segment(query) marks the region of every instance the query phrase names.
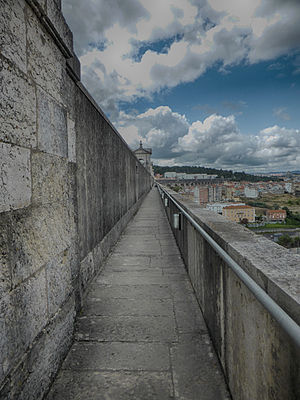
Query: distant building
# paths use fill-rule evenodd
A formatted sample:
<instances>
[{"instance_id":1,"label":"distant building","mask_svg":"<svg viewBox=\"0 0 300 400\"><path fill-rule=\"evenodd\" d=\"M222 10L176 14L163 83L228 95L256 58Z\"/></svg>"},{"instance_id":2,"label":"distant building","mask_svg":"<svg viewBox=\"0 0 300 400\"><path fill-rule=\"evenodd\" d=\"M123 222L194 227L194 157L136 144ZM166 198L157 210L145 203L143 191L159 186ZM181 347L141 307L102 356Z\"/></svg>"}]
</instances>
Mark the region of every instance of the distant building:
<instances>
[{"instance_id":1,"label":"distant building","mask_svg":"<svg viewBox=\"0 0 300 400\"><path fill-rule=\"evenodd\" d=\"M244 205L234 205L232 206L228 206L223 208L222 213L223 216L229 220L235 222L240 222L244 219L248 219L248 222L255 222L255 208L250 206Z\"/></svg>"},{"instance_id":2,"label":"distant building","mask_svg":"<svg viewBox=\"0 0 300 400\"><path fill-rule=\"evenodd\" d=\"M233 206L243 206L246 204L244 203L235 204L227 203L211 203L213 204L208 204L206 205L206 209L208 209L219 214L222 214L222 211L224 207Z\"/></svg>"},{"instance_id":3,"label":"distant building","mask_svg":"<svg viewBox=\"0 0 300 400\"><path fill-rule=\"evenodd\" d=\"M179 173L168 171L164 173L164 178L170 179L187 180L213 180L217 178L217 175L199 174L198 174Z\"/></svg>"},{"instance_id":4,"label":"distant building","mask_svg":"<svg viewBox=\"0 0 300 400\"><path fill-rule=\"evenodd\" d=\"M269 192L275 194L283 194L284 192L284 187L280 184L275 184L270 188Z\"/></svg>"},{"instance_id":5,"label":"distant building","mask_svg":"<svg viewBox=\"0 0 300 400\"><path fill-rule=\"evenodd\" d=\"M245 197L250 198L257 198L259 193L257 192L259 191L255 188L247 187L247 185L244 189L244 193Z\"/></svg>"},{"instance_id":6,"label":"distant building","mask_svg":"<svg viewBox=\"0 0 300 400\"><path fill-rule=\"evenodd\" d=\"M194 189L194 201L200 204L201 205L205 205L208 203L217 202L222 200L222 185L210 184L204 186L197 184L196 185Z\"/></svg>"},{"instance_id":7,"label":"distant building","mask_svg":"<svg viewBox=\"0 0 300 400\"><path fill-rule=\"evenodd\" d=\"M296 197L300 197L300 183L294 183L293 188L293 192Z\"/></svg>"},{"instance_id":8,"label":"distant building","mask_svg":"<svg viewBox=\"0 0 300 400\"><path fill-rule=\"evenodd\" d=\"M164 178L171 179L175 179L177 177L177 173L175 172L165 172L164 174Z\"/></svg>"},{"instance_id":9,"label":"distant building","mask_svg":"<svg viewBox=\"0 0 300 400\"><path fill-rule=\"evenodd\" d=\"M186 179L193 179L197 180L208 179L215 179L219 176L215 175L201 174L186 174L185 180Z\"/></svg>"},{"instance_id":10,"label":"distant building","mask_svg":"<svg viewBox=\"0 0 300 400\"><path fill-rule=\"evenodd\" d=\"M225 199L228 200L232 200L234 198L235 192L235 187L233 186L226 186L225 189Z\"/></svg>"},{"instance_id":11,"label":"distant building","mask_svg":"<svg viewBox=\"0 0 300 400\"><path fill-rule=\"evenodd\" d=\"M286 210L282 210L282 209L280 210L267 210L266 213L267 221L270 222L284 222L286 218L287 214L286 215Z\"/></svg>"},{"instance_id":12,"label":"distant building","mask_svg":"<svg viewBox=\"0 0 300 400\"><path fill-rule=\"evenodd\" d=\"M200 198L199 187L196 186L194 189L193 193L194 195L194 202L199 203L200 203Z\"/></svg>"},{"instance_id":13,"label":"distant building","mask_svg":"<svg viewBox=\"0 0 300 400\"><path fill-rule=\"evenodd\" d=\"M138 159L151 174L153 174L152 166L151 161L152 149L150 148L143 148L142 143L142 141L140 141L140 147L137 149L133 151L136 156Z\"/></svg>"},{"instance_id":14,"label":"distant building","mask_svg":"<svg viewBox=\"0 0 300 400\"><path fill-rule=\"evenodd\" d=\"M285 182L284 186L285 188L285 190L286 192L291 194L292 192L293 194L293 189L292 182Z\"/></svg>"},{"instance_id":15,"label":"distant building","mask_svg":"<svg viewBox=\"0 0 300 400\"><path fill-rule=\"evenodd\" d=\"M202 205L206 205L204 204L208 203L209 195L209 187L195 186L194 191L194 201L199 204Z\"/></svg>"},{"instance_id":16,"label":"distant building","mask_svg":"<svg viewBox=\"0 0 300 400\"><path fill-rule=\"evenodd\" d=\"M175 175L176 179L186 179L186 175L188 174L185 173L176 173L175 172L176 176Z\"/></svg>"}]
</instances>

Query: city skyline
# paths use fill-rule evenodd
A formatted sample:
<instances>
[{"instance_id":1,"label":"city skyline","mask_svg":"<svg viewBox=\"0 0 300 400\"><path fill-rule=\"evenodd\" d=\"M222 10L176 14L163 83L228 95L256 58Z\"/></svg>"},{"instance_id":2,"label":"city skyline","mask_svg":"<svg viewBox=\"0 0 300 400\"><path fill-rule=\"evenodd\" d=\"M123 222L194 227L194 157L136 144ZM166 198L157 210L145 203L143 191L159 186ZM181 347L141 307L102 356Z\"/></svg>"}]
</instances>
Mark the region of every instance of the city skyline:
<instances>
[{"instance_id":1,"label":"city skyline","mask_svg":"<svg viewBox=\"0 0 300 400\"><path fill-rule=\"evenodd\" d=\"M153 161L160 165L195 165L253 172L298 170L300 165L300 118L299 111L300 85L300 5L299 1L262 0L242 1L232 0L225 2L218 0L165 0L162 4L157 1L135 0L113 1L95 0L83 3L77 0L63 0L63 12L73 32L76 52L80 59L82 68L82 81L128 143L134 149L140 140L153 150Z\"/></svg>"}]
</instances>

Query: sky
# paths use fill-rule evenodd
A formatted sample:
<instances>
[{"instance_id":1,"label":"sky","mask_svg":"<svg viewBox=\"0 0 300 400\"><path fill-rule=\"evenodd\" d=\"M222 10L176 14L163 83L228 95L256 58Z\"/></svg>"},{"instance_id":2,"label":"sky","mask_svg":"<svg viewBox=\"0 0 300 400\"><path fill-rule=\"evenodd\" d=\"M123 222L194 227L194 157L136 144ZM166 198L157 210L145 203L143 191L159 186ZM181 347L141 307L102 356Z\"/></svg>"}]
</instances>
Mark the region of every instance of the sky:
<instances>
[{"instance_id":1,"label":"sky","mask_svg":"<svg viewBox=\"0 0 300 400\"><path fill-rule=\"evenodd\" d=\"M192 165L260 173L274 171L300 170L300 0L74 0L62 0L63 13L73 33L75 51L80 60L83 83L132 149L137 148L141 139L144 147L152 147L152 159L156 165Z\"/></svg>"}]
</instances>

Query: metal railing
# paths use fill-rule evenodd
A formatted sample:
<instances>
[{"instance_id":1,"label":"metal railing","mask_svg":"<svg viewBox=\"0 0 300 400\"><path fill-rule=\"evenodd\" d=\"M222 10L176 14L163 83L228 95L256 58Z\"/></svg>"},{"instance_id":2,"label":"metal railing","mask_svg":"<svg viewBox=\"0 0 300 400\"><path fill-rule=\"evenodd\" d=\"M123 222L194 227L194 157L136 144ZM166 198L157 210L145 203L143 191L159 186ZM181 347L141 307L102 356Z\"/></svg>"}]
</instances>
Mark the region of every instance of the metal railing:
<instances>
[{"instance_id":1,"label":"metal railing","mask_svg":"<svg viewBox=\"0 0 300 400\"><path fill-rule=\"evenodd\" d=\"M245 285L257 299L273 317L287 334L288 334L298 347L300 347L300 327L277 303L253 280L215 241L184 209L162 186L157 183L158 188L160 193L166 195L169 200L175 205L196 230L200 233L216 252L226 263Z\"/></svg>"}]
</instances>

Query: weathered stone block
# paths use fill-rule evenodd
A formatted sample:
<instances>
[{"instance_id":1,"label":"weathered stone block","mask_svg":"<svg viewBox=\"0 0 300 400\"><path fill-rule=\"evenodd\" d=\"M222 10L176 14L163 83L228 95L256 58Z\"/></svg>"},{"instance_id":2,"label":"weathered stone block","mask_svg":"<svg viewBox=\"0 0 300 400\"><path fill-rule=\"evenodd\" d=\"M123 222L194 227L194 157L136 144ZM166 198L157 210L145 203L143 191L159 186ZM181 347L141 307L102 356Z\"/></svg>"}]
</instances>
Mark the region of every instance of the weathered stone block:
<instances>
[{"instance_id":1,"label":"weathered stone block","mask_svg":"<svg viewBox=\"0 0 300 400\"><path fill-rule=\"evenodd\" d=\"M89 281L94 275L95 269L94 265L94 261L92 252L91 252L81 261L80 268L80 280L82 289L85 290Z\"/></svg>"},{"instance_id":2,"label":"weathered stone block","mask_svg":"<svg viewBox=\"0 0 300 400\"><path fill-rule=\"evenodd\" d=\"M29 344L30 344L46 324L48 315L47 310L46 278L45 271L43 268L39 273L27 280L15 289L13 296L13 300L16 322L17 337L20 344L25 350Z\"/></svg>"},{"instance_id":3,"label":"weathered stone block","mask_svg":"<svg viewBox=\"0 0 300 400\"><path fill-rule=\"evenodd\" d=\"M16 209L28 206L30 204L31 196L31 185L30 162L30 150L4 143L0 143L0 212Z\"/></svg>"},{"instance_id":4,"label":"weathered stone block","mask_svg":"<svg viewBox=\"0 0 300 400\"><path fill-rule=\"evenodd\" d=\"M59 366L67 352L71 344L73 331L74 319L74 297L71 297L69 301L65 304L63 308L51 322L49 326L44 330L41 336L25 356L23 361L12 375L11 382L14 398L20 400L34 400L41 399L49 386Z\"/></svg>"},{"instance_id":5,"label":"weathered stone block","mask_svg":"<svg viewBox=\"0 0 300 400\"><path fill-rule=\"evenodd\" d=\"M69 182L68 180L69 186L69 194L68 192L69 198L69 214L73 216L71 217L77 221L77 200L76 179L76 171L77 167L75 163L68 162L68 170ZM77 236L77 231L76 234Z\"/></svg>"},{"instance_id":6,"label":"weathered stone block","mask_svg":"<svg viewBox=\"0 0 300 400\"><path fill-rule=\"evenodd\" d=\"M56 4L59 9L60 11L62 7L61 0L53 0Z\"/></svg>"},{"instance_id":7,"label":"weathered stone block","mask_svg":"<svg viewBox=\"0 0 300 400\"><path fill-rule=\"evenodd\" d=\"M0 275L0 298L4 296L11 288L11 272L9 256L9 248L10 240L8 228L9 224L9 217L8 213L2 213L0 216Z\"/></svg>"},{"instance_id":8,"label":"weathered stone block","mask_svg":"<svg viewBox=\"0 0 300 400\"><path fill-rule=\"evenodd\" d=\"M12 276L13 284L17 285L55 257L70 246L75 235L74 216L70 212L67 205L56 203L46 205L42 207L15 212L12 218L10 229L12 237L11 241L12 267Z\"/></svg>"},{"instance_id":9,"label":"weathered stone block","mask_svg":"<svg viewBox=\"0 0 300 400\"><path fill-rule=\"evenodd\" d=\"M68 157L68 136L67 129L66 110L42 90L39 89L37 98L38 110L38 146L40 150L63 157Z\"/></svg>"},{"instance_id":10,"label":"weathered stone block","mask_svg":"<svg viewBox=\"0 0 300 400\"><path fill-rule=\"evenodd\" d=\"M47 16L51 22L60 37L71 54L73 51L73 35L68 26L62 14L60 9L61 5L59 1L57 0L47 0Z\"/></svg>"},{"instance_id":11,"label":"weathered stone block","mask_svg":"<svg viewBox=\"0 0 300 400\"><path fill-rule=\"evenodd\" d=\"M63 83L63 99L62 101L66 108L67 108L68 114L68 118L72 119L74 122L76 119L76 113L75 106L76 92L77 88L76 85L69 75L70 74L66 74L66 78L64 82Z\"/></svg>"},{"instance_id":12,"label":"weathered stone block","mask_svg":"<svg viewBox=\"0 0 300 400\"><path fill-rule=\"evenodd\" d=\"M1 54L3 55L17 65L22 71L26 72L26 28L24 10L25 4L25 0L14 0L13 2L9 0L0 0L0 7L1 11L0 16L0 44Z\"/></svg>"},{"instance_id":13,"label":"weathered stone block","mask_svg":"<svg viewBox=\"0 0 300 400\"><path fill-rule=\"evenodd\" d=\"M67 120L68 138L68 158L70 162L76 162L76 139L75 122L68 116Z\"/></svg>"},{"instance_id":14,"label":"weathered stone block","mask_svg":"<svg viewBox=\"0 0 300 400\"><path fill-rule=\"evenodd\" d=\"M13 306L10 295L6 295L0 299L0 387L2 381L8 373L13 363L14 357L17 351L17 347L14 342L16 338L16 332L14 324L15 323Z\"/></svg>"},{"instance_id":15,"label":"weathered stone block","mask_svg":"<svg viewBox=\"0 0 300 400\"><path fill-rule=\"evenodd\" d=\"M45 10L46 10L46 6L47 0L33 0L36 1L39 5L39 6L43 8Z\"/></svg>"},{"instance_id":16,"label":"weathered stone block","mask_svg":"<svg viewBox=\"0 0 300 400\"><path fill-rule=\"evenodd\" d=\"M0 139L4 141L27 147L36 147L37 142L36 131L36 102L35 89L32 81L31 81L22 73L18 70L12 67L11 63L0 57L0 67L2 80L1 84L0 99L1 106L0 121Z\"/></svg>"},{"instance_id":17,"label":"weathered stone block","mask_svg":"<svg viewBox=\"0 0 300 400\"><path fill-rule=\"evenodd\" d=\"M78 250L77 237L75 237L68 250L68 259L70 263L72 286L74 288L78 286L79 278L79 271L80 267L79 263Z\"/></svg>"},{"instance_id":18,"label":"weathered stone block","mask_svg":"<svg viewBox=\"0 0 300 400\"><path fill-rule=\"evenodd\" d=\"M102 242L95 246L92 252L93 256L94 263L95 273L100 269L105 258L106 257L103 252L102 246Z\"/></svg>"},{"instance_id":19,"label":"weathered stone block","mask_svg":"<svg viewBox=\"0 0 300 400\"><path fill-rule=\"evenodd\" d=\"M71 248L66 248L62 253L57 256L46 265L47 283L48 305L49 314L51 315L58 311L62 304L70 294L73 290L72 281L72 264L76 262L75 256Z\"/></svg>"},{"instance_id":20,"label":"weathered stone block","mask_svg":"<svg viewBox=\"0 0 300 400\"><path fill-rule=\"evenodd\" d=\"M46 324L47 318L47 306L46 285L45 272L43 269L39 274L29 279L9 294L3 297L0 302L0 383L5 378L25 350Z\"/></svg>"},{"instance_id":21,"label":"weathered stone block","mask_svg":"<svg viewBox=\"0 0 300 400\"><path fill-rule=\"evenodd\" d=\"M66 74L65 69L65 59L51 37L40 24L34 12L27 6L27 37L28 71L36 82L38 84L50 94L59 101L61 101L63 83Z\"/></svg>"},{"instance_id":22,"label":"weathered stone block","mask_svg":"<svg viewBox=\"0 0 300 400\"><path fill-rule=\"evenodd\" d=\"M67 60L67 69L69 73L76 82L80 81L81 79L81 67L80 62L77 56L75 54L74 56L68 59Z\"/></svg>"},{"instance_id":23,"label":"weathered stone block","mask_svg":"<svg viewBox=\"0 0 300 400\"><path fill-rule=\"evenodd\" d=\"M60 157L39 152L34 152L31 159L32 167L32 204L37 205L46 204L56 202L61 202L66 203L69 198L69 174L68 161Z\"/></svg>"}]
</instances>

